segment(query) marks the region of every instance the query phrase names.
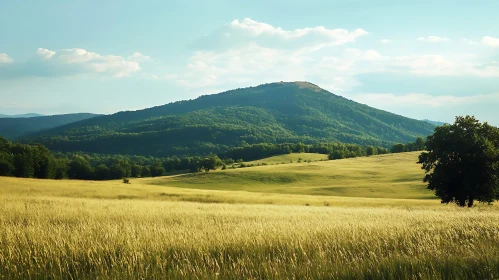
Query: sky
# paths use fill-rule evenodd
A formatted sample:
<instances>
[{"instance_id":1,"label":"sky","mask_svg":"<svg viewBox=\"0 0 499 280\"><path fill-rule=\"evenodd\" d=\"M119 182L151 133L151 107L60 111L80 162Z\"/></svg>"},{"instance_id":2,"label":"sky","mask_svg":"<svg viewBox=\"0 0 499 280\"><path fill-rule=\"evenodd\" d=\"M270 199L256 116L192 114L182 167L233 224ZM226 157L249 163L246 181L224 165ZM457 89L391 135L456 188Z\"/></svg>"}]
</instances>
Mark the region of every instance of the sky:
<instances>
[{"instance_id":1,"label":"sky","mask_svg":"<svg viewBox=\"0 0 499 280\"><path fill-rule=\"evenodd\" d=\"M280 81L309 81L333 93L370 106L413 118L452 122L457 115L472 115L499 127L499 1L424 0L416 1L398 1L268 0L153 1L97 0L0 1L0 114L42 113L47 114L87 112L108 114L124 110L135 110L239 88Z\"/></svg>"}]
</instances>

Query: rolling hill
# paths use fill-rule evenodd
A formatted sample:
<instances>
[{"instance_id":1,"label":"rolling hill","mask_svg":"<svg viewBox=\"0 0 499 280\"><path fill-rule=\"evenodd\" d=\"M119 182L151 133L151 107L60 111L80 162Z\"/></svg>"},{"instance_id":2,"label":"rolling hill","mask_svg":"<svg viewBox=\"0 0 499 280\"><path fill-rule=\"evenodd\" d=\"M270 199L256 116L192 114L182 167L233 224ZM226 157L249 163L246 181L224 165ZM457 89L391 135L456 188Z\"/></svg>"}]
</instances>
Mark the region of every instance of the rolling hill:
<instances>
[{"instance_id":1,"label":"rolling hill","mask_svg":"<svg viewBox=\"0 0 499 280\"><path fill-rule=\"evenodd\" d=\"M2 118L0 117L0 136L10 140L32 133L44 130L49 129L94 117L99 115L86 113L82 113L78 114L71 114L48 116L17 117Z\"/></svg>"},{"instance_id":2,"label":"rolling hill","mask_svg":"<svg viewBox=\"0 0 499 280\"><path fill-rule=\"evenodd\" d=\"M263 193L302 194L308 195L389 198L431 199L437 197L427 189L423 182L424 172L417 163L419 152L406 153L393 154L328 161L302 162L233 169L204 173L193 173L182 175L159 178L145 178L141 180L150 184L180 188L227 191L232 190ZM306 155L294 154L305 159Z\"/></svg>"},{"instance_id":3,"label":"rolling hill","mask_svg":"<svg viewBox=\"0 0 499 280\"><path fill-rule=\"evenodd\" d=\"M40 142L52 150L66 152L77 151L112 154L125 154L161 156L207 154L223 152L231 147L263 142L272 143L295 142L313 143L322 142L338 142L388 146L396 142L408 142L432 132L434 125L429 123L404 117L370 107L333 94L310 83L304 82L281 83L281 82L234 90L212 95L202 96L194 100L182 101L142 110L121 112L112 115L100 116L40 132L22 140L26 142Z\"/></svg>"},{"instance_id":4,"label":"rolling hill","mask_svg":"<svg viewBox=\"0 0 499 280\"><path fill-rule=\"evenodd\" d=\"M0 118L26 118L39 117L43 116L43 115L35 113L26 113L28 114L11 115L0 114Z\"/></svg>"},{"instance_id":5,"label":"rolling hill","mask_svg":"<svg viewBox=\"0 0 499 280\"><path fill-rule=\"evenodd\" d=\"M413 152L328 161L302 162L233 169L150 178L131 178L131 184L123 184L122 180L103 181L49 180L25 179L0 177L0 195L14 194L20 197L35 196L75 197L119 199L175 200L198 202L207 202L277 204L303 204L322 205L326 201L337 206L382 205L440 205L437 197L430 191L426 189L426 185L422 180L424 172L416 162L419 152ZM308 154L291 154L290 156L306 158ZM272 157L261 161L272 162Z\"/></svg>"}]
</instances>

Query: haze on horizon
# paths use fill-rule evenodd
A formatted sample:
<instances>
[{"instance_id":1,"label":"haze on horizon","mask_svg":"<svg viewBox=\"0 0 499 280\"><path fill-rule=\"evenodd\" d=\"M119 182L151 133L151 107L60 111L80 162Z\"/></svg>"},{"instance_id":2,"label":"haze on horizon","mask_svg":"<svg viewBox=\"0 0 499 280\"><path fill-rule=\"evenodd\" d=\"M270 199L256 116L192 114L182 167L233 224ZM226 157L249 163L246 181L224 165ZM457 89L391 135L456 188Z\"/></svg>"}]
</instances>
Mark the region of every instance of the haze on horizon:
<instances>
[{"instance_id":1,"label":"haze on horizon","mask_svg":"<svg viewBox=\"0 0 499 280\"><path fill-rule=\"evenodd\" d=\"M49 0L24 3L15 0L2 3L0 13L0 114L17 114L30 113L51 114L85 112L106 113L145 108L237 88L279 81L308 81L334 93L368 105L412 118L452 122L456 115L474 115L480 120L499 126L499 23L497 19L499 1L434 1L426 0L403 4L399 1L331 1L323 0L299 1L231 1L227 0L170 2L166 1L63 1Z\"/></svg>"}]
</instances>

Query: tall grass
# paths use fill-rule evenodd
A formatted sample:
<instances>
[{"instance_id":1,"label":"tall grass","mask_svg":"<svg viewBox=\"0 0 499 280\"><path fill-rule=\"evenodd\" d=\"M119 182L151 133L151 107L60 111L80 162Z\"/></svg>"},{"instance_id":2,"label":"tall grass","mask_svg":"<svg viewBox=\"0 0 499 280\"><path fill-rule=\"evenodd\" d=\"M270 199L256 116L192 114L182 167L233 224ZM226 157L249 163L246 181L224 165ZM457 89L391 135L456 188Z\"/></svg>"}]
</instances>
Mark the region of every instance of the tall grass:
<instances>
[{"instance_id":1,"label":"tall grass","mask_svg":"<svg viewBox=\"0 0 499 280\"><path fill-rule=\"evenodd\" d=\"M452 206L378 207L338 207L219 204L133 200L86 199L46 197L7 196L0 198L0 279L207 279L495 279L499 277L499 213L496 207L461 209Z\"/></svg>"}]
</instances>

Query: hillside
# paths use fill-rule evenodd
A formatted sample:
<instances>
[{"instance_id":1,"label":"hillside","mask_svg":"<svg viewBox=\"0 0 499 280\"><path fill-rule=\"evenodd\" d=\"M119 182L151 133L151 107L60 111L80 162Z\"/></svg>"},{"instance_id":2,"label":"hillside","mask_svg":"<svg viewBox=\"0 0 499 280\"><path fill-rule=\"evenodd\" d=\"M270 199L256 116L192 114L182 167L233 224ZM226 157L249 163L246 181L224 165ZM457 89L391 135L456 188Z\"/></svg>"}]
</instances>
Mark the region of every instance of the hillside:
<instances>
[{"instance_id":1,"label":"hillside","mask_svg":"<svg viewBox=\"0 0 499 280\"><path fill-rule=\"evenodd\" d=\"M99 115L84 113L78 114L71 114L48 116L26 117L16 117L0 118L0 136L10 140L32 133L65 125L94 117Z\"/></svg>"},{"instance_id":2,"label":"hillside","mask_svg":"<svg viewBox=\"0 0 499 280\"><path fill-rule=\"evenodd\" d=\"M122 180L104 181L54 180L43 180L0 177L0 195L15 194L20 196L47 195L62 197L76 197L122 199L173 200L201 202L247 203L268 204L309 204L322 206L325 200L333 205L352 206L358 207L359 204L374 205L438 205L432 192L426 189L426 185L421 181L425 173L416 162L419 152L411 152L350 159L282 164L224 170L151 178L131 179L131 184L123 184ZM308 157L302 154L292 154L291 156ZM261 161L271 162L273 157ZM40 191L34 192L35 185Z\"/></svg>"},{"instance_id":3,"label":"hillside","mask_svg":"<svg viewBox=\"0 0 499 280\"><path fill-rule=\"evenodd\" d=\"M231 147L248 144L265 142L272 143L295 142L315 143L327 141L388 146L395 142L407 142L432 132L434 126L426 122L411 119L366 106L333 94L312 84L304 82L266 84L255 87L233 90L213 95L202 96L194 100L182 101L138 111L120 112L112 115L102 116L56 128L33 135L24 141L42 143L52 150L67 152L78 151L113 154L129 154L162 156L219 153Z\"/></svg>"},{"instance_id":4,"label":"hillside","mask_svg":"<svg viewBox=\"0 0 499 280\"><path fill-rule=\"evenodd\" d=\"M426 190L426 185L423 181L424 172L416 162L420 152L393 154L329 161L292 163L233 169L206 173L197 173L161 178L145 178L141 182L157 185L180 188L187 188L191 189L244 191L264 193L298 194L328 196L336 196L382 198L396 198L427 199L436 198L432 191Z\"/></svg>"},{"instance_id":5,"label":"hillside","mask_svg":"<svg viewBox=\"0 0 499 280\"><path fill-rule=\"evenodd\" d=\"M292 153L290 154L286 154L274 156L269 157L257 160L245 162L246 165L271 165L287 163L300 162L306 162L311 161L311 162L328 160L328 154L310 153Z\"/></svg>"}]
</instances>

